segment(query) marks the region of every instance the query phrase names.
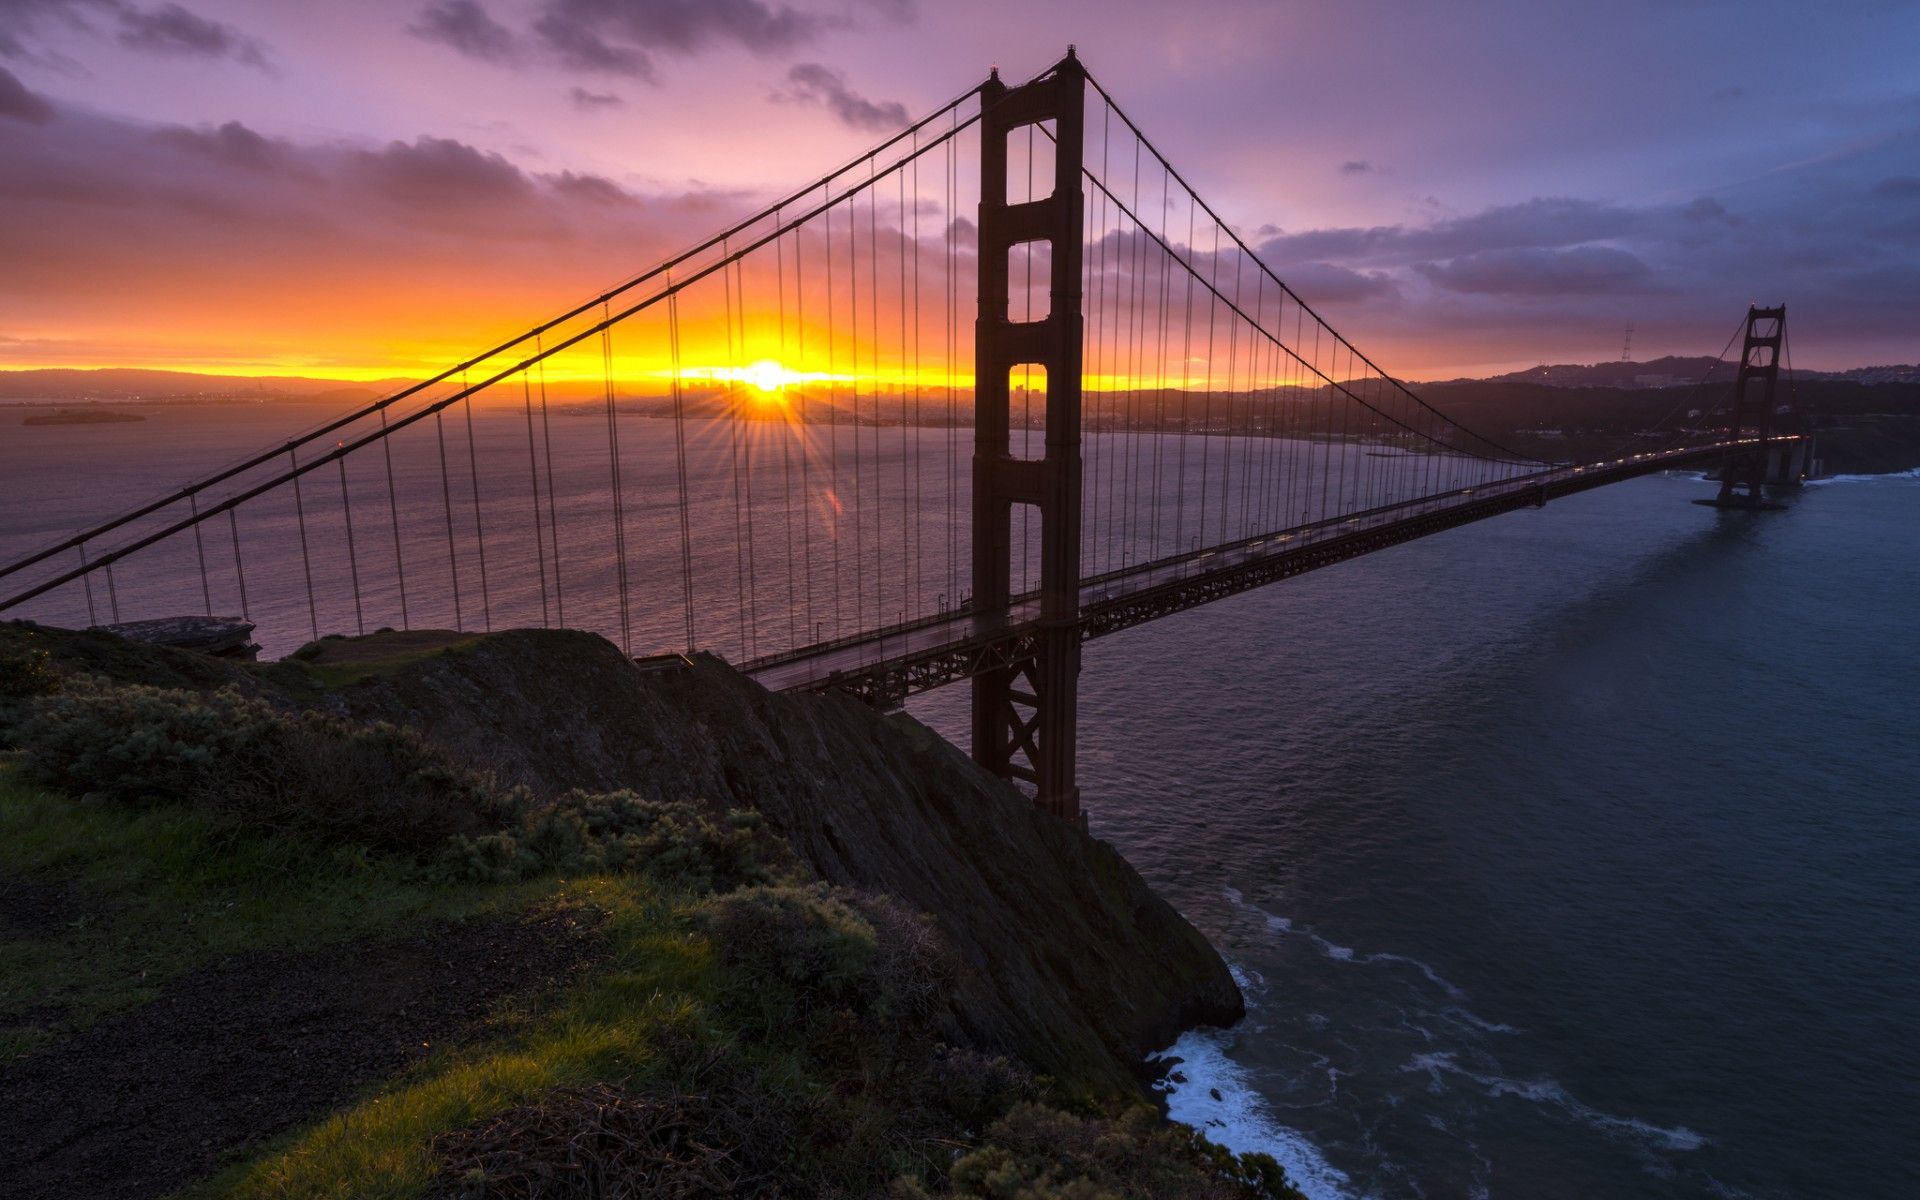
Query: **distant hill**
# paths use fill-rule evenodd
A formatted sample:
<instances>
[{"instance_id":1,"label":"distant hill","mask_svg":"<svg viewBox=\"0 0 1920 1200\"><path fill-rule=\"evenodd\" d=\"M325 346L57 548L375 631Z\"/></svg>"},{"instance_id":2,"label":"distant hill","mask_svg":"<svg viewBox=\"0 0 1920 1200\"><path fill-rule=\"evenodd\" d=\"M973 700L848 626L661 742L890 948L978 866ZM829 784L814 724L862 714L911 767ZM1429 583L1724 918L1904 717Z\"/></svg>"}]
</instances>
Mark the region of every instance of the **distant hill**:
<instances>
[{"instance_id":1,"label":"distant hill","mask_svg":"<svg viewBox=\"0 0 1920 1200\"><path fill-rule=\"evenodd\" d=\"M1542 365L1481 380L1459 379L1445 382L1449 384L1485 383L1524 384L1564 388L1655 389L1698 384L1716 364L1715 358L1667 356L1645 362L1613 361L1590 364ZM1836 373L1800 369L1793 372L1796 380L1845 381L1867 384L1886 383L1920 383L1920 365L1889 365L1854 368ZM1729 378L1736 363L1723 363L1713 374L1714 379Z\"/></svg>"},{"instance_id":2,"label":"distant hill","mask_svg":"<svg viewBox=\"0 0 1920 1200\"><path fill-rule=\"evenodd\" d=\"M168 399L195 397L258 397L343 398L353 395L375 396L405 386L410 380L396 379L360 383L295 376L248 377L161 370L116 368L94 369L54 369L0 371L0 401L25 399L66 400L90 398L119 400Z\"/></svg>"}]
</instances>

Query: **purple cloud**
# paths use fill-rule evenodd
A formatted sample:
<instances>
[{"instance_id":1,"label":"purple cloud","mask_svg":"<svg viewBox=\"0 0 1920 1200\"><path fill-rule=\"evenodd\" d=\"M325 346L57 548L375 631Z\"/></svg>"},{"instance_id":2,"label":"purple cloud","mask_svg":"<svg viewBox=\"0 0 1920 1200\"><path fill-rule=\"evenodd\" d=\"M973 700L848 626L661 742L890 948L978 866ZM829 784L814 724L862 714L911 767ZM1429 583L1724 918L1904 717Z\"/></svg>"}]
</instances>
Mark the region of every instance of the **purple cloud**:
<instances>
[{"instance_id":1,"label":"purple cloud","mask_svg":"<svg viewBox=\"0 0 1920 1200\"><path fill-rule=\"evenodd\" d=\"M482 151L458 140L423 135L411 143L396 141L379 151L358 152L357 160L360 174L374 189L391 200L418 205L462 205L529 197L532 184L518 168L497 153Z\"/></svg>"},{"instance_id":2,"label":"purple cloud","mask_svg":"<svg viewBox=\"0 0 1920 1200\"><path fill-rule=\"evenodd\" d=\"M582 87L576 86L569 91L569 99L574 108L583 112L601 111L625 106L625 100L619 94L594 92Z\"/></svg>"},{"instance_id":3,"label":"purple cloud","mask_svg":"<svg viewBox=\"0 0 1920 1200\"><path fill-rule=\"evenodd\" d=\"M0 67L0 117L35 124L43 123L51 119L53 110L46 100L30 90L6 69Z\"/></svg>"},{"instance_id":4,"label":"purple cloud","mask_svg":"<svg viewBox=\"0 0 1920 1200\"><path fill-rule=\"evenodd\" d=\"M271 70L262 44L227 24L202 17L176 4L169 3L155 9L143 10L129 5L117 7L117 40L126 47L144 52L187 57L226 58L264 70Z\"/></svg>"},{"instance_id":5,"label":"purple cloud","mask_svg":"<svg viewBox=\"0 0 1920 1200\"><path fill-rule=\"evenodd\" d=\"M888 132L904 127L910 119L905 104L897 101L873 101L851 90L842 74L819 63L809 62L799 64L790 69L787 76L788 88L773 97L779 101L822 105L847 127L870 132Z\"/></svg>"},{"instance_id":6,"label":"purple cloud","mask_svg":"<svg viewBox=\"0 0 1920 1200\"><path fill-rule=\"evenodd\" d=\"M415 22L407 27L407 32L421 39L440 43L470 58L498 65L515 65L521 60L518 40L512 31L494 19L477 0L438 0L419 11Z\"/></svg>"},{"instance_id":7,"label":"purple cloud","mask_svg":"<svg viewBox=\"0 0 1920 1200\"><path fill-rule=\"evenodd\" d=\"M1554 296L1614 294L1651 291L1652 271L1642 260L1621 249L1599 246L1582 246L1569 249L1512 249L1488 251L1459 257L1447 262L1416 263L1415 269L1440 288L1455 292L1507 296Z\"/></svg>"}]
</instances>

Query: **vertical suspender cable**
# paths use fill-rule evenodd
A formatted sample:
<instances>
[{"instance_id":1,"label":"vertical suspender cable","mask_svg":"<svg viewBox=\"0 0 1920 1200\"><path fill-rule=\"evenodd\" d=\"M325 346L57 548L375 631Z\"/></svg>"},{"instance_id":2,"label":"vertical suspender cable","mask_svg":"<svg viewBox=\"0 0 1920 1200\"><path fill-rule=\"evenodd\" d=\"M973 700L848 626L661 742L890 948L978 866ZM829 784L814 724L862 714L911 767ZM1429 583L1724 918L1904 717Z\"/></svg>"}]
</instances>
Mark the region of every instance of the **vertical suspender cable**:
<instances>
[{"instance_id":1,"label":"vertical suspender cable","mask_svg":"<svg viewBox=\"0 0 1920 1200\"><path fill-rule=\"evenodd\" d=\"M237 508L229 508L227 512L236 570L236 576L243 619L250 620L250 608L245 579L240 540L237 527ZM91 592L88 593L91 607Z\"/></svg>"},{"instance_id":2,"label":"vertical suspender cable","mask_svg":"<svg viewBox=\"0 0 1920 1200\"><path fill-rule=\"evenodd\" d=\"M545 539L540 508L540 485L531 396L531 382L528 372L522 371L523 405L526 427L530 484L532 503L532 527L535 534L543 627L551 627L551 613L548 598Z\"/></svg>"},{"instance_id":3,"label":"vertical suspender cable","mask_svg":"<svg viewBox=\"0 0 1920 1200\"><path fill-rule=\"evenodd\" d=\"M695 637L689 501L685 446L683 391L681 381L681 362L680 339L676 292L669 291L668 302L673 396L680 518L686 649L690 654L695 646Z\"/></svg>"},{"instance_id":4,"label":"vertical suspender cable","mask_svg":"<svg viewBox=\"0 0 1920 1200\"><path fill-rule=\"evenodd\" d=\"M456 629L464 628L459 584L452 501L444 435L444 428L440 412L436 409L434 416L439 462L443 488L443 503L449 558L449 564Z\"/></svg>"},{"instance_id":5,"label":"vertical suspender cable","mask_svg":"<svg viewBox=\"0 0 1920 1200\"><path fill-rule=\"evenodd\" d=\"M387 419L385 407L379 413L383 433L381 444L384 457L386 478L389 499L402 629L410 628L400 525L400 518L391 453L391 438L387 433Z\"/></svg>"},{"instance_id":6,"label":"vertical suspender cable","mask_svg":"<svg viewBox=\"0 0 1920 1200\"><path fill-rule=\"evenodd\" d=\"M874 512L871 524L874 536L875 625L884 625L884 572L881 568L883 522L881 429L880 354L880 322L877 215L879 188L871 185L867 190L869 213L869 299L872 335L870 366L874 378L871 391L874 404L873 415ZM876 163L870 158L870 181Z\"/></svg>"},{"instance_id":7,"label":"vertical suspender cable","mask_svg":"<svg viewBox=\"0 0 1920 1200\"><path fill-rule=\"evenodd\" d=\"M736 562L736 614L741 662L752 658L749 651L746 546L742 533L743 504L742 499L740 426L742 421L739 376L739 356L736 352L734 321L734 271L724 267L720 275L723 288L723 321L727 343L727 370L724 376L725 384L723 418L726 422L733 501L733 545ZM723 255L728 253L727 243L722 241Z\"/></svg>"},{"instance_id":8,"label":"vertical suspender cable","mask_svg":"<svg viewBox=\"0 0 1920 1200\"><path fill-rule=\"evenodd\" d=\"M791 369L788 365L784 238L775 237L779 361L781 365L781 375L778 381L777 431L781 460L787 589L788 651L798 647L796 626L798 603L794 565L793 510L794 504L790 446L792 426L787 409L787 374ZM777 229L781 220L781 211L775 209L775 224Z\"/></svg>"},{"instance_id":9,"label":"vertical suspender cable","mask_svg":"<svg viewBox=\"0 0 1920 1200\"><path fill-rule=\"evenodd\" d=\"M483 603L483 628L490 632L491 628L490 595L477 465L477 453L474 428L472 396L470 392L462 401L468 438L470 476L473 513L476 532L476 544ZM466 390L466 375L462 372L462 391Z\"/></svg>"},{"instance_id":10,"label":"vertical suspender cable","mask_svg":"<svg viewBox=\"0 0 1920 1200\"><path fill-rule=\"evenodd\" d=\"M1161 489L1161 482L1166 430L1167 356L1168 323L1170 315L1171 254L1162 256L1158 360L1156 372L1157 390L1154 444L1154 482L1152 496L1151 552L1153 557L1159 557L1163 551L1159 537L1161 527L1160 514L1166 498ZM1170 189L1170 172L1163 171L1163 183L1161 240L1168 243L1168 209Z\"/></svg>"},{"instance_id":11,"label":"vertical suspender cable","mask_svg":"<svg viewBox=\"0 0 1920 1200\"><path fill-rule=\"evenodd\" d=\"M812 441L807 404L807 387L804 378L797 390L797 422L791 436L798 436L801 471L800 502L805 602L805 638L813 641L815 628L812 541L812 493L810 480ZM796 228L795 233L796 314L796 344L797 360L804 374L814 374L805 370L808 359L805 344L806 319L805 312L805 285L803 260L804 232Z\"/></svg>"},{"instance_id":12,"label":"vertical suspender cable","mask_svg":"<svg viewBox=\"0 0 1920 1200\"><path fill-rule=\"evenodd\" d=\"M365 631L363 604L357 562L357 553L351 513L351 505L345 463L347 459L343 456L335 460L339 473L343 511L343 519L348 550L351 586L353 590L357 632L364 637Z\"/></svg>"},{"instance_id":13,"label":"vertical suspender cable","mask_svg":"<svg viewBox=\"0 0 1920 1200\"><path fill-rule=\"evenodd\" d=\"M91 572L86 570L87 562L84 539L76 544L82 570L81 579L88 612L89 625L98 625L97 614L91 580ZM237 560L237 539L236 541L236 562Z\"/></svg>"},{"instance_id":14,"label":"vertical suspender cable","mask_svg":"<svg viewBox=\"0 0 1920 1200\"><path fill-rule=\"evenodd\" d=\"M317 602L314 594L301 484L299 474L294 474L293 479L294 494L296 502L296 516L300 539L304 574L311 622L314 639L318 641ZM294 450L289 446L288 453L290 466L297 468L297 459ZM113 578L109 572L109 583Z\"/></svg>"},{"instance_id":15,"label":"vertical suspender cable","mask_svg":"<svg viewBox=\"0 0 1920 1200\"><path fill-rule=\"evenodd\" d=\"M948 565L948 601L956 606L959 600L958 581L958 543L960 522L954 514L965 510L960 503L958 462L959 426L955 376L958 352L957 317L957 250L955 237L958 197L955 138L949 138L945 147L946 172L943 211L945 263L945 307L944 350L948 416L946 433L947 451L947 493L949 512L947 519ZM953 120L957 128L957 111Z\"/></svg>"},{"instance_id":16,"label":"vertical suspender cable","mask_svg":"<svg viewBox=\"0 0 1920 1200\"><path fill-rule=\"evenodd\" d=\"M840 416L834 293L834 251L831 226L832 210L831 205L821 212L825 227L828 390L828 506L825 511L828 518L833 587L833 615L836 638L842 629L841 595L842 589L840 534L840 519L842 512L838 455L838 428Z\"/></svg>"},{"instance_id":17,"label":"vertical suspender cable","mask_svg":"<svg viewBox=\"0 0 1920 1200\"><path fill-rule=\"evenodd\" d=\"M607 422L610 474L614 517L616 579L623 653L632 655L629 584L624 519L624 503L621 456L618 439L617 412L614 387L609 312L603 305L603 327L600 332L605 411ZM682 492L684 502L685 489L683 483Z\"/></svg>"},{"instance_id":18,"label":"vertical suspender cable","mask_svg":"<svg viewBox=\"0 0 1920 1200\"><path fill-rule=\"evenodd\" d=\"M857 260L857 195L848 200L850 303L851 316L849 342L851 361L851 383L853 460L854 568L854 618L856 630L864 627L864 543L862 515L862 463L860 421L859 335L859 272Z\"/></svg>"},{"instance_id":19,"label":"vertical suspender cable","mask_svg":"<svg viewBox=\"0 0 1920 1200\"><path fill-rule=\"evenodd\" d=\"M898 254L900 343L899 358L900 365L901 467L901 503L903 519L901 529L901 554L903 566L903 590L900 607L903 619L914 606L912 550L918 538L909 534L914 525L914 513L909 500L913 453L911 440L915 431L909 415L908 389L911 385L907 370L907 317L908 311L906 257L906 171L895 169L899 207Z\"/></svg>"},{"instance_id":20,"label":"vertical suspender cable","mask_svg":"<svg viewBox=\"0 0 1920 1200\"><path fill-rule=\"evenodd\" d=\"M754 527L753 466L752 461L754 429L748 425L742 445L742 466L744 477L746 551L749 621L749 655L758 658L758 603L760 592L757 583L756 541ZM736 304L735 314L739 325L739 345L742 358L747 355L747 339L745 321L746 304L743 265L737 260L734 265Z\"/></svg>"},{"instance_id":21,"label":"vertical suspender cable","mask_svg":"<svg viewBox=\"0 0 1920 1200\"><path fill-rule=\"evenodd\" d=\"M544 356L538 365L539 375L541 426L547 481L549 533L552 553L556 623L562 628L566 627L561 565L561 547L557 526L557 496L552 451ZM536 335L536 352L543 350L541 338Z\"/></svg>"},{"instance_id":22,"label":"vertical suspender cable","mask_svg":"<svg viewBox=\"0 0 1920 1200\"><path fill-rule=\"evenodd\" d=\"M210 584L206 562L204 543L198 515L197 494L189 493L190 514L194 519L193 530L196 554L202 587L204 611L208 617L212 615Z\"/></svg>"}]
</instances>

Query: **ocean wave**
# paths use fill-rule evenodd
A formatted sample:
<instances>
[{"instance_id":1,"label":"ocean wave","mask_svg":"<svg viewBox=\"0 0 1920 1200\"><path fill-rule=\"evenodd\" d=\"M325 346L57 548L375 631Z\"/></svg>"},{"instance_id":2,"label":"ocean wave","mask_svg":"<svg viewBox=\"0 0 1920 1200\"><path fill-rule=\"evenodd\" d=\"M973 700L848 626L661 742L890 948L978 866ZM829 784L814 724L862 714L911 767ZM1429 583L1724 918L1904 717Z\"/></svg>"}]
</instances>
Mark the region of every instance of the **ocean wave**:
<instances>
[{"instance_id":1,"label":"ocean wave","mask_svg":"<svg viewBox=\"0 0 1920 1200\"><path fill-rule=\"evenodd\" d=\"M1708 1140L1684 1126L1662 1127L1635 1118L1614 1115L1592 1107L1566 1091L1561 1085L1552 1079L1522 1080L1474 1071L1460 1065L1453 1053L1436 1052L1413 1055L1399 1070L1429 1075L1431 1091L1445 1091L1444 1074L1458 1075L1480 1086L1489 1097L1510 1097L1558 1109L1591 1128L1630 1136L1660 1149L1677 1152L1699 1150Z\"/></svg>"},{"instance_id":2,"label":"ocean wave","mask_svg":"<svg viewBox=\"0 0 1920 1200\"><path fill-rule=\"evenodd\" d=\"M1210 1141L1236 1153L1259 1152L1269 1154L1284 1168L1290 1181L1310 1200L1349 1200L1350 1177L1327 1161L1304 1136L1275 1122L1243 1068L1226 1054L1224 1033L1213 1030L1191 1030L1181 1035L1171 1046L1149 1057L1149 1061L1178 1064L1161 1086L1170 1118L1196 1130Z\"/></svg>"},{"instance_id":3,"label":"ocean wave","mask_svg":"<svg viewBox=\"0 0 1920 1200\"><path fill-rule=\"evenodd\" d=\"M1899 480L1920 479L1920 467L1909 470L1896 472L1873 474L1847 474L1827 476L1822 478L1805 481L1804 486L1813 487L1847 483L1861 483Z\"/></svg>"},{"instance_id":4,"label":"ocean wave","mask_svg":"<svg viewBox=\"0 0 1920 1200\"><path fill-rule=\"evenodd\" d=\"M1398 964L1414 969L1453 999L1465 997L1465 991L1447 980L1428 964L1414 957L1386 951L1360 953L1353 948L1334 942L1311 929L1297 926L1291 919L1271 913L1245 901L1238 889L1224 888L1223 895L1232 905L1262 919L1270 932L1296 935L1309 939L1330 960L1364 965L1377 964ZM1510 1028L1469 1015L1469 1019L1485 1029L1502 1032L1515 1032Z\"/></svg>"}]
</instances>

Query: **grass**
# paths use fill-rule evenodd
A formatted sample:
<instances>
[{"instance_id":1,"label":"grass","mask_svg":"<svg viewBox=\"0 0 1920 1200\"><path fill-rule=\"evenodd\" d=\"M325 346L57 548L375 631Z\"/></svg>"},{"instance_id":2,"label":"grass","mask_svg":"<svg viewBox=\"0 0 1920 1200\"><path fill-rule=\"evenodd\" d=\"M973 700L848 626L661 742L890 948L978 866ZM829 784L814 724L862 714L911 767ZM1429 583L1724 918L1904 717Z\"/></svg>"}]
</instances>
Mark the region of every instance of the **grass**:
<instances>
[{"instance_id":1,"label":"grass","mask_svg":"<svg viewBox=\"0 0 1920 1200\"><path fill-rule=\"evenodd\" d=\"M610 960L543 1014L499 1023L508 1037L435 1053L367 1099L326 1118L252 1163L231 1168L186 1193L195 1197L404 1197L417 1195L432 1175L431 1138L552 1088L628 1076L655 1067L660 1039L693 1033L719 985L710 945L690 932L690 914L701 898L636 875L537 880L523 884L450 884L360 850L222 828L178 805L141 811L73 800L20 782L17 772L0 762L0 874L10 879L72 882L80 913L71 923L29 938L0 939L0 1067L57 1032L152 998L171 980L231 954L268 949L295 951L397 931L413 924L561 905L591 907L606 914Z\"/></svg>"},{"instance_id":2,"label":"grass","mask_svg":"<svg viewBox=\"0 0 1920 1200\"><path fill-rule=\"evenodd\" d=\"M711 949L683 931L694 896L662 890L639 877L585 879L564 885L569 902L590 903L608 914L613 960L564 995L558 1005L514 1038L439 1054L373 1096L331 1115L256 1162L232 1168L182 1195L199 1200L298 1200L343 1197L396 1200L419 1195L433 1175L432 1138L559 1087L642 1074L660 1066L659 1045L704 1024L704 1006L715 985Z\"/></svg>"},{"instance_id":3,"label":"grass","mask_svg":"<svg viewBox=\"0 0 1920 1200\"><path fill-rule=\"evenodd\" d=\"M56 930L0 943L0 1066L62 1026L82 1027L106 1013L148 1000L171 980L226 956L250 950L302 950L391 931L422 921L466 918L527 907L555 891L553 882L510 887L429 883L409 868L354 847L326 846L301 838L225 828L179 806L138 811L115 805L79 802L30 786L10 767L0 766L0 876L25 882L56 881L71 886L77 912Z\"/></svg>"},{"instance_id":4,"label":"grass","mask_svg":"<svg viewBox=\"0 0 1920 1200\"><path fill-rule=\"evenodd\" d=\"M390 677L413 665L439 655L469 649L481 640L480 636L442 630L389 631L352 638L326 638L306 644L283 661L297 666L307 679L326 689L342 688L368 679Z\"/></svg>"}]
</instances>

